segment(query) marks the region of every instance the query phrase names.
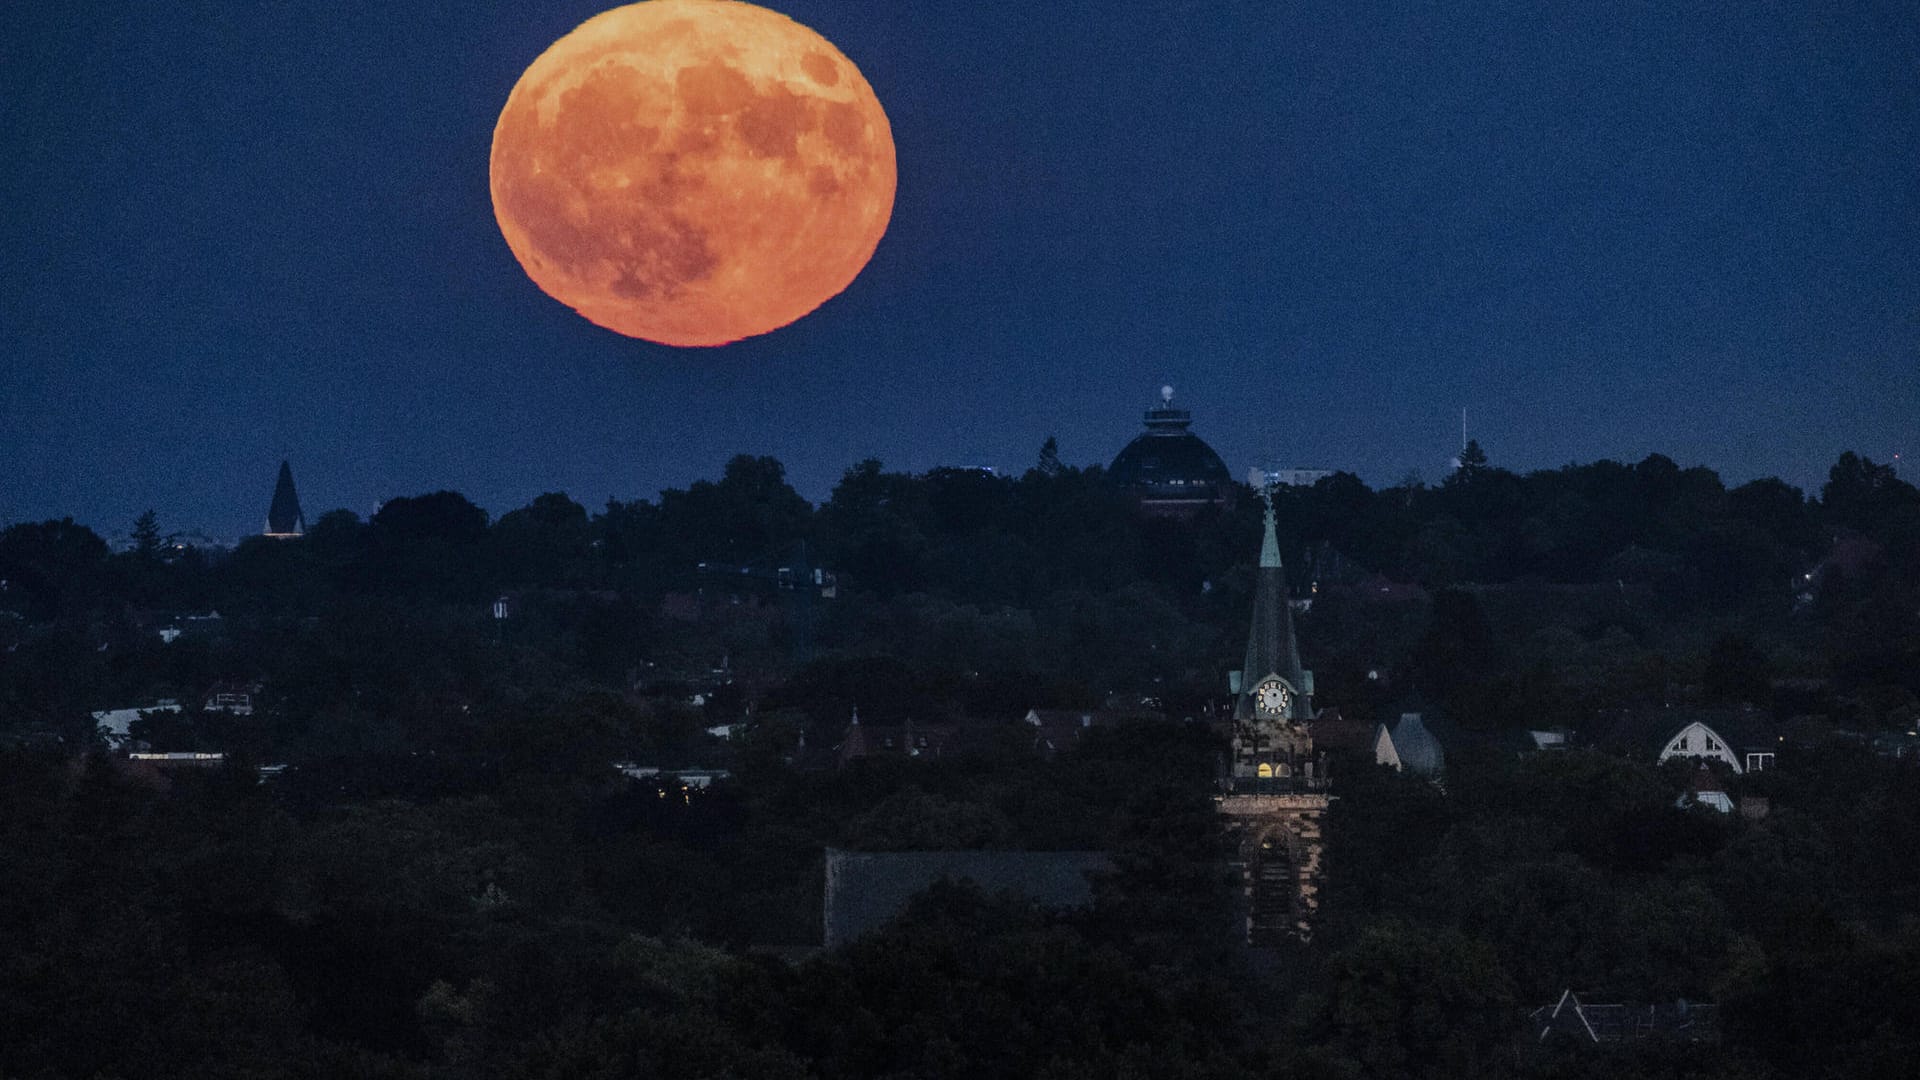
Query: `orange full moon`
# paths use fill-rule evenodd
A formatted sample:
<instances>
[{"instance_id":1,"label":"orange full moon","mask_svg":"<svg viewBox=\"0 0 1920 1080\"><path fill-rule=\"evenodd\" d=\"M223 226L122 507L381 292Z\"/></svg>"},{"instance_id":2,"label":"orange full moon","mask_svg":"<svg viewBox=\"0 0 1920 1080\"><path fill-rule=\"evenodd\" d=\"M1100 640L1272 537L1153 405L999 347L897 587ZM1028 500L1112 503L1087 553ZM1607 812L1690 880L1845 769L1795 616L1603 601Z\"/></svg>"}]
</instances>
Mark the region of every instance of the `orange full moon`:
<instances>
[{"instance_id":1,"label":"orange full moon","mask_svg":"<svg viewBox=\"0 0 1920 1080\"><path fill-rule=\"evenodd\" d=\"M799 319L847 287L868 262L889 222L897 181L890 124L872 89L853 63L817 33L774 11L730 0L646 0L596 15L547 49L517 81L496 124L490 158L490 186L496 219L512 252L535 284L594 323L629 336L679 346L716 345L771 331Z\"/></svg>"}]
</instances>

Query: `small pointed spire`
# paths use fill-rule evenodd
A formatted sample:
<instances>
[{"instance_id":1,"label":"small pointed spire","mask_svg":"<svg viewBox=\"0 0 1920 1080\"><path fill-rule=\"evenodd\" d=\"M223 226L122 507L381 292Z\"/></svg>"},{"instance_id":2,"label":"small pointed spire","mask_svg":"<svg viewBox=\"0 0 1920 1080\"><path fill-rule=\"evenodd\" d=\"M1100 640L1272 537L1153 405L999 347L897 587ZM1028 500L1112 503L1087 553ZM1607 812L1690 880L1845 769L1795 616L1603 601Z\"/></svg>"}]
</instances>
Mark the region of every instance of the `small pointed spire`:
<instances>
[{"instance_id":1,"label":"small pointed spire","mask_svg":"<svg viewBox=\"0 0 1920 1080\"><path fill-rule=\"evenodd\" d=\"M281 464L267 519L265 535L275 537L297 537L304 534L305 526L304 518L295 489L289 463L284 460Z\"/></svg>"},{"instance_id":2,"label":"small pointed spire","mask_svg":"<svg viewBox=\"0 0 1920 1080\"><path fill-rule=\"evenodd\" d=\"M1260 568L1280 568L1282 565L1277 541L1276 518L1271 484L1262 485L1260 496L1264 504L1264 533L1259 563Z\"/></svg>"}]
</instances>

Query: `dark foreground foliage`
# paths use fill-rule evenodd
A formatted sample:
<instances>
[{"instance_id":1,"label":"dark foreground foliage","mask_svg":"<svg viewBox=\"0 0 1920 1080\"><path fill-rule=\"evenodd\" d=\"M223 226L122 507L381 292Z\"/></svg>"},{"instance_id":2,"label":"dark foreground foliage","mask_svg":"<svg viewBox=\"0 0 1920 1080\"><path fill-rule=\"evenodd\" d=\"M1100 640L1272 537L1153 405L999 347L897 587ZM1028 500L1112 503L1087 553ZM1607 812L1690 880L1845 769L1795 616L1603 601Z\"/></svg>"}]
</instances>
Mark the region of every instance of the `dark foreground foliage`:
<instances>
[{"instance_id":1,"label":"dark foreground foliage","mask_svg":"<svg viewBox=\"0 0 1920 1080\"><path fill-rule=\"evenodd\" d=\"M1329 823L1328 874L1317 938L1279 955L1248 954L1235 945L1235 900L1207 790L1207 737L1170 726L1133 732L1056 762L968 760L754 786L750 778L694 796L632 781L588 785L552 775L460 795L323 801L234 770L171 777L162 787L107 760L13 751L0 755L0 1052L9 1076L1294 1076L1890 1076L1919 1049L1920 929L1882 867L1920 857L1920 785L1912 767L1866 757L1818 763L1853 777L1855 801L1846 807L1782 787L1772 816L1752 823L1673 808L1667 776L1588 752L1468 763L1447 790L1373 768L1350 771ZM1032 828L1024 802L1047 790L1051 834L1115 851L1117 869L1090 910L1052 913L959 885L936 886L889 927L830 955L764 947L817 940L820 845L843 842L861 819L901 801L999 816L1015 844ZM1723 1037L1708 1045L1532 1046L1523 1014L1572 987L1593 1000L1718 1001ZM1621 829L1655 851L1624 865L1607 835Z\"/></svg>"},{"instance_id":2,"label":"dark foreground foliage","mask_svg":"<svg viewBox=\"0 0 1920 1080\"><path fill-rule=\"evenodd\" d=\"M1760 820L1675 809L1685 774L1595 752L1451 754L1445 786L1339 761L1315 939L1272 955L1239 948L1239 896L1210 792L1220 745L1206 725L1242 643L1258 526L1252 501L1184 525L1137 520L1096 470L1049 468L1015 480L956 471L909 477L863 463L816 509L787 488L777 462L742 457L719 480L594 513L557 494L493 520L452 492L391 501L369 521L335 511L297 542L248 541L226 555L173 546L149 516L121 554L72 521L0 530L0 1077L21 1077L1838 1077L1907 1076L1920 1053L1920 775L1862 741L1804 745L1742 790L1771 800ZM1420 696L1495 747L1512 728L1580 724L1601 709L1735 703L1871 734L1904 732L1920 713L1920 496L1884 467L1847 454L1816 501L1771 480L1736 487L1658 457L1519 476L1476 462L1441 485L1370 490L1348 475L1282 495L1283 540L1322 701L1366 718ZM1050 912L960 886L936 886L884 931L820 955L823 847L1104 849L1116 867L1086 911ZM1524 1016L1569 988L1601 1001L1719 1003L1719 1041L1588 1046L1533 1041ZM938 760L870 760L840 769L830 753L856 705L868 724L913 720L959 731ZM147 771L98 745L89 712L165 699L183 706L140 719L132 734L158 749L226 751L222 769ZM1025 709L1110 703L1161 711L1165 720L1105 730L1052 760L1035 753ZM259 681L251 717L201 707L211 684ZM802 603L780 567L829 567L837 592ZM711 789L685 789L671 771L698 764L731 770ZM664 766L661 776L623 778L615 760Z\"/></svg>"}]
</instances>

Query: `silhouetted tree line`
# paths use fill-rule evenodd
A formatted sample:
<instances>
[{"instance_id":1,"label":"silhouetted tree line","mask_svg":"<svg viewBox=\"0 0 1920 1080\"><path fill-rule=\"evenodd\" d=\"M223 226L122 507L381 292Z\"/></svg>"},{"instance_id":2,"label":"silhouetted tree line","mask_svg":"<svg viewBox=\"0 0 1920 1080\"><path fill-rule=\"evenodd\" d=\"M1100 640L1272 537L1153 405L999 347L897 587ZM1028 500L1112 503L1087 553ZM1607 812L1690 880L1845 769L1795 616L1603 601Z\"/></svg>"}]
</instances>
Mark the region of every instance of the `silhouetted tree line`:
<instances>
[{"instance_id":1,"label":"silhouetted tree line","mask_svg":"<svg viewBox=\"0 0 1920 1080\"><path fill-rule=\"evenodd\" d=\"M12 527L0 547L11 582L10 605L35 622L123 603L224 604L234 610L312 608L318 591L455 600L480 598L507 587L621 587L653 594L694 584L698 562L741 564L784 559L802 541L853 590L878 597L928 592L970 602L1033 605L1064 589L1110 591L1141 583L1188 587L1221 582L1247 563L1247 536L1258 536L1258 506L1243 489L1235 508L1187 523L1140 518L1099 468L1038 467L1017 478L958 468L903 475L869 459L851 468L817 509L792 490L774 459L741 456L728 463L721 479L663 492L657 501L610 502L594 514L562 494L547 494L489 524L487 513L452 491L390 500L366 523L347 510L324 514L299 544L249 539L225 559L167 548L151 511L135 524L132 548L116 556L91 531L70 520ZM1731 607L1782 596L1843 531L1892 547L1912 543L1919 498L1890 468L1847 453L1835 464L1818 500L1772 478L1729 489L1707 468L1682 469L1660 454L1633 465L1605 461L1522 475L1484 465L1462 467L1436 487L1410 480L1376 491L1346 472L1278 493L1282 542L1297 587L1323 577L1372 573L1433 588L1464 583L1659 583L1671 604Z\"/></svg>"},{"instance_id":2,"label":"silhouetted tree line","mask_svg":"<svg viewBox=\"0 0 1920 1080\"><path fill-rule=\"evenodd\" d=\"M451 491L390 500L368 521L334 510L297 542L251 538L225 554L170 546L149 513L122 554L71 520L14 526L0 534L0 632L13 647L0 695L46 720L158 688L281 669L313 654L316 634L347 650L382 640L372 666L498 668L489 633L552 684L690 683L726 662L785 681L808 659L819 663L799 701L818 725L843 721L855 695L870 694L887 719L910 707L939 715L1001 715L1032 705L1099 705L1112 693L1159 698L1177 715L1196 715L1218 694L1239 647L1259 532L1257 501L1243 490L1233 507L1185 522L1141 518L1098 468L1068 469L1054 457L1019 478L949 468L913 476L858 463L817 508L795 493L772 458L736 457L718 479L592 512L562 494L546 494L496 520ZM1347 473L1277 493L1283 551L1303 613L1303 645L1330 701L1376 706L1415 690L1480 727L1574 718L1600 705L1699 697L1770 704L1773 677L1835 678L1851 715L1898 724L1920 688L1912 612L1920 601L1920 496L1888 467L1846 453L1815 500L1774 479L1727 489L1711 471L1652 456L1635 465L1603 462L1520 475L1473 460L1432 488L1413 481L1375 491ZM166 612L218 610L238 632L163 648L147 633ZM765 582L780 567L822 567L837 580L837 596L801 606L799 591ZM826 686L878 656L906 667L884 690ZM307 672L303 701L339 705L353 679ZM515 601L505 626L488 624L488 604L505 593ZM100 658L78 655L109 637L116 645Z\"/></svg>"}]
</instances>

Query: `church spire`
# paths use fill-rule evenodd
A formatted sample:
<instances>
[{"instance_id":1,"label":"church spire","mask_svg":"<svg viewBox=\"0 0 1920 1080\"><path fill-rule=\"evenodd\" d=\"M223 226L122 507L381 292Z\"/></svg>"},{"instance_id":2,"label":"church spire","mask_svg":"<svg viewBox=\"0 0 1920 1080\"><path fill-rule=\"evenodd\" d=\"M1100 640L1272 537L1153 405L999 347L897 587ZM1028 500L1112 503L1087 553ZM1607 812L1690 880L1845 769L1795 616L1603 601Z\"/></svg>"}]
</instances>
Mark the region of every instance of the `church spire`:
<instances>
[{"instance_id":1,"label":"church spire","mask_svg":"<svg viewBox=\"0 0 1920 1080\"><path fill-rule=\"evenodd\" d=\"M1292 622L1284 570L1277 540L1276 517L1271 484L1263 484L1260 495L1264 504L1264 530L1249 637L1241 675L1242 683L1234 714L1241 719L1253 716L1255 711L1254 690L1265 677L1275 674L1287 681L1294 699L1286 709L1289 718L1299 722L1312 717L1310 675L1302 669Z\"/></svg>"},{"instance_id":2,"label":"church spire","mask_svg":"<svg viewBox=\"0 0 1920 1080\"><path fill-rule=\"evenodd\" d=\"M283 460L268 514L265 532L266 536L278 538L291 538L303 535L305 527L304 517L296 493L289 463Z\"/></svg>"},{"instance_id":3,"label":"church spire","mask_svg":"<svg viewBox=\"0 0 1920 1080\"><path fill-rule=\"evenodd\" d=\"M1259 564L1260 570L1273 569L1283 569L1277 542L1276 517L1273 505L1271 487L1263 486L1261 495L1264 506L1264 533Z\"/></svg>"}]
</instances>

